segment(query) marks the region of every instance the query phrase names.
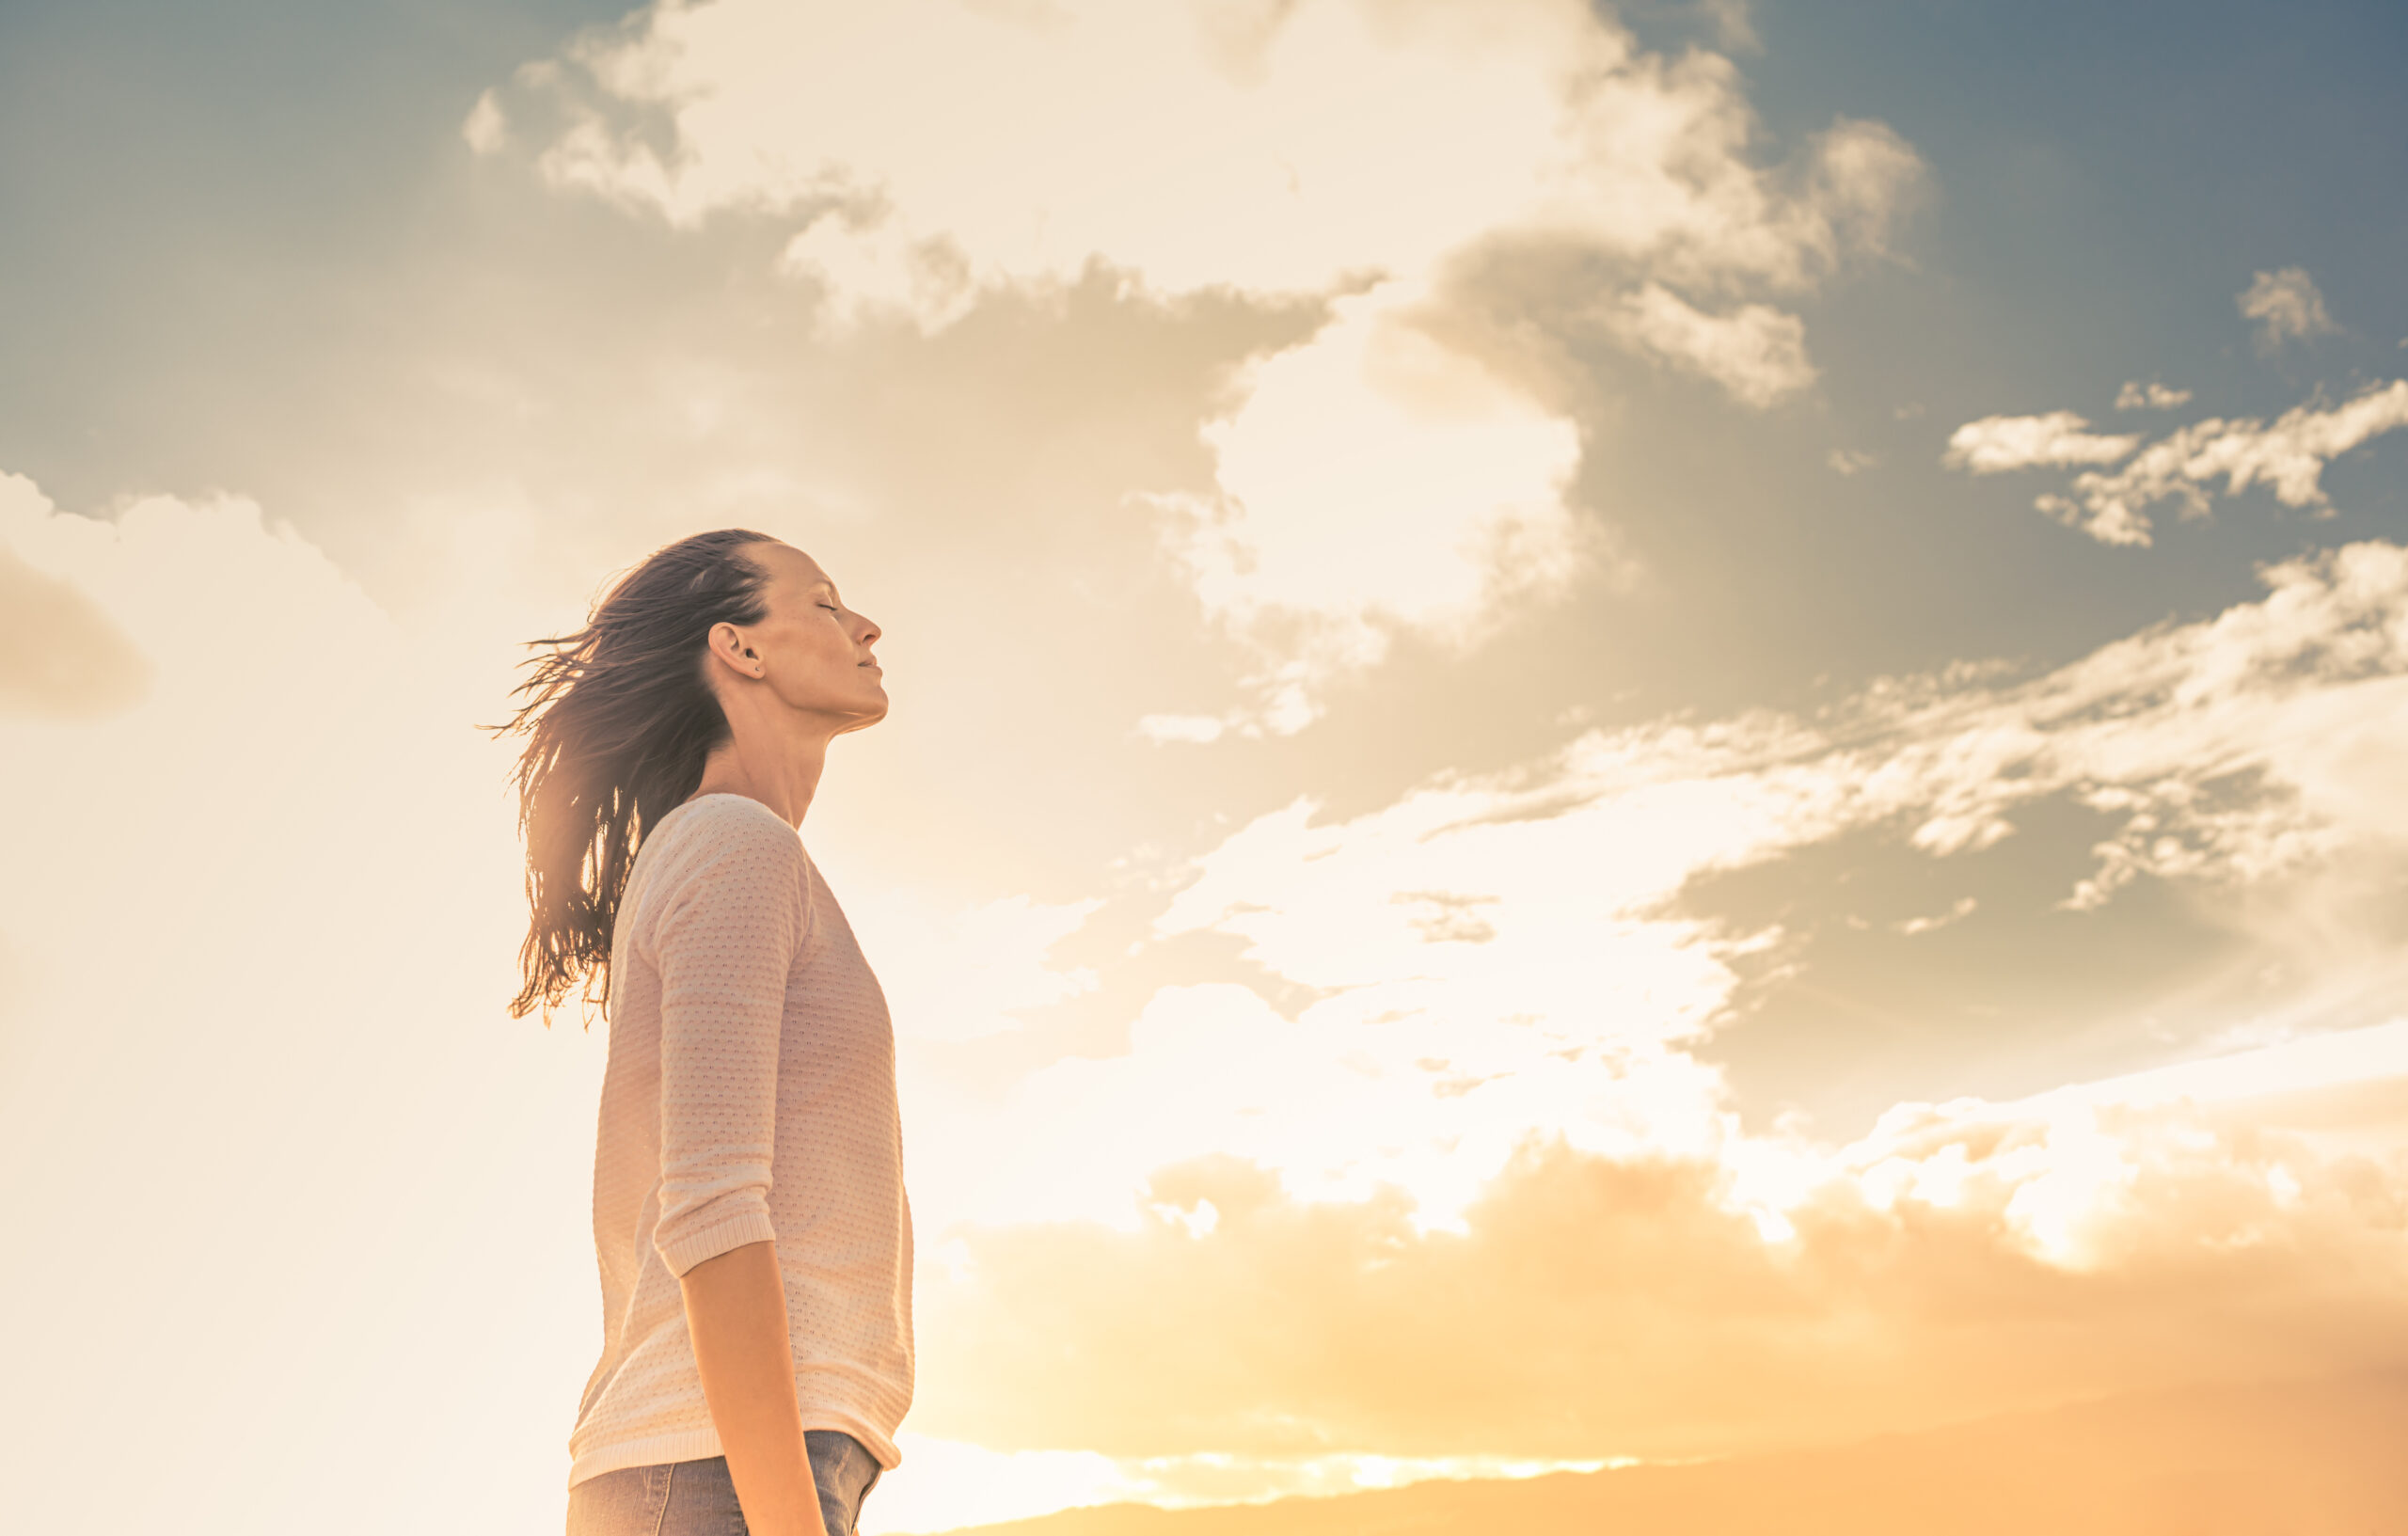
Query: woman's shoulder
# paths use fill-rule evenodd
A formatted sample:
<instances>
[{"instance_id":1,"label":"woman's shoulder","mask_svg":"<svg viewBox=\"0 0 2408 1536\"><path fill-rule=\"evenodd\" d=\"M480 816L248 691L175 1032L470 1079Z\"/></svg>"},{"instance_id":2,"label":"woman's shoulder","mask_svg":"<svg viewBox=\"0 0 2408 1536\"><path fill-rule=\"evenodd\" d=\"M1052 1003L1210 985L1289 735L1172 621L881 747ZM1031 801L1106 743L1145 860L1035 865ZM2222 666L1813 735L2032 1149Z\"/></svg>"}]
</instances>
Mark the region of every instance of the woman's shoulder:
<instances>
[{"instance_id":1,"label":"woman's shoulder","mask_svg":"<svg viewBox=\"0 0 2408 1536\"><path fill-rule=\"evenodd\" d=\"M710 930L738 912L760 918L779 914L799 939L811 928L808 864L797 831L761 802L738 795L716 794L689 800L663 816L643 837L624 891L614 932L614 946L640 959L657 964L657 948L673 924L689 929L695 920Z\"/></svg>"},{"instance_id":2,"label":"woman's shoulder","mask_svg":"<svg viewBox=\"0 0 2408 1536\"><path fill-rule=\"evenodd\" d=\"M797 831L759 801L735 794L712 794L689 800L664 815L642 841L626 889L625 911L641 929L699 901L779 899L779 893L790 892L795 902L807 902L806 858Z\"/></svg>"},{"instance_id":3,"label":"woman's shoulder","mask_svg":"<svg viewBox=\"0 0 2408 1536\"><path fill-rule=\"evenodd\" d=\"M694 797L666 814L644 843L645 851L657 846L663 854L709 857L731 852L759 852L801 860L801 846L797 831L761 801L740 794L714 793Z\"/></svg>"}]
</instances>

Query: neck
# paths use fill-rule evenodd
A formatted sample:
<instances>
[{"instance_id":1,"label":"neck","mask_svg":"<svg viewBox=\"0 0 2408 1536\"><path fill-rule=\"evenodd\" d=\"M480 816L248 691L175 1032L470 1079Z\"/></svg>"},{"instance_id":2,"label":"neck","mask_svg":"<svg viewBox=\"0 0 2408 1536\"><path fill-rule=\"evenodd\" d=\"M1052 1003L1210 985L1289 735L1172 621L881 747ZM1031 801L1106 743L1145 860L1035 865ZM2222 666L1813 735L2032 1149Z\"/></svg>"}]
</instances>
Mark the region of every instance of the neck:
<instances>
[{"instance_id":1,"label":"neck","mask_svg":"<svg viewBox=\"0 0 2408 1536\"><path fill-rule=\"evenodd\" d=\"M806 731L781 734L786 739L764 740L756 734L739 731L709 753L695 796L730 792L758 800L799 830L810 806L825 765L830 735Z\"/></svg>"}]
</instances>

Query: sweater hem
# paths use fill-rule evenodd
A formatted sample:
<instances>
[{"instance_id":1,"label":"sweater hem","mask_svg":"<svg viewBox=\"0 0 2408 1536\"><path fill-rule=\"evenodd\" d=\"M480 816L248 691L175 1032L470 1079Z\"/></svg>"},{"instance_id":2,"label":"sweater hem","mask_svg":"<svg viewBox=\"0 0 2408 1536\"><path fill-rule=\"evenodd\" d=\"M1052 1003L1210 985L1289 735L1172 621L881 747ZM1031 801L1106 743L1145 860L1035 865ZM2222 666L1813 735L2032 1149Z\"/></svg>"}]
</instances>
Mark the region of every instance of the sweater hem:
<instances>
[{"instance_id":1,"label":"sweater hem","mask_svg":"<svg viewBox=\"0 0 2408 1536\"><path fill-rule=\"evenodd\" d=\"M592 1448L574 1457L566 1483L571 1488L593 1478L622 1469L723 1456L724 1448L715 1429L707 1427ZM901 1464L901 1452L890 1437L856 1416L835 1409L805 1409L802 1417L805 1430L837 1430L851 1435L869 1451L883 1472L893 1470Z\"/></svg>"}]
</instances>

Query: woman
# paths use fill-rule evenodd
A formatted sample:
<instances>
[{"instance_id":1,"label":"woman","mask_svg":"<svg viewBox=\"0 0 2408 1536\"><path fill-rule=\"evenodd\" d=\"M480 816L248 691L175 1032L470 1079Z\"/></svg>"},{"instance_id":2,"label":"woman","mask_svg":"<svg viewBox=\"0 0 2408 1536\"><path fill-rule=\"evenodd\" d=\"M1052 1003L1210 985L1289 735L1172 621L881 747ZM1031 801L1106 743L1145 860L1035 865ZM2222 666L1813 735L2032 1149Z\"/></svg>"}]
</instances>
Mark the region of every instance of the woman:
<instances>
[{"instance_id":1,"label":"woman","mask_svg":"<svg viewBox=\"0 0 2408 1536\"><path fill-rule=\"evenodd\" d=\"M911 1230L902 1179L891 1025L880 989L798 834L833 736L875 723L888 712L872 621L849 610L810 556L762 534L729 530L692 536L657 551L612 587L579 634L545 641L512 728L531 737L517 771L532 918L514 1016L556 1006L581 977L610 1023L595 1160L594 1223L603 1297L603 1346L570 1437L569 1536L851 1536L863 1496L900 1458L892 1439L912 1396Z\"/></svg>"}]
</instances>

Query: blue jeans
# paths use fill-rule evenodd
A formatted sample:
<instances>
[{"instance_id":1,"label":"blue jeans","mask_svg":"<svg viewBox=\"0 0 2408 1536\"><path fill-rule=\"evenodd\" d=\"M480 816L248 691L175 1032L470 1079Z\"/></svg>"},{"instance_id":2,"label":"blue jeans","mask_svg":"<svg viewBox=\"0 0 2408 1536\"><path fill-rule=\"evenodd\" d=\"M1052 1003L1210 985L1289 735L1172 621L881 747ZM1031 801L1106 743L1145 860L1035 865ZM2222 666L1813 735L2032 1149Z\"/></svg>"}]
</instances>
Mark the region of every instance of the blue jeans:
<instances>
[{"instance_id":1,"label":"blue jeans","mask_svg":"<svg viewBox=\"0 0 2408 1536\"><path fill-rule=\"evenodd\" d=\"M586 1480L570 1489L566 1536L747 1536L748 1528L723 1456L685 1462L623 1468ZM828 1536L853 1536L861 1503L881 1472L876 1461L861 1443L840 1431L808 1430L804 1438Z\"/></svg>"}]
</instances>

